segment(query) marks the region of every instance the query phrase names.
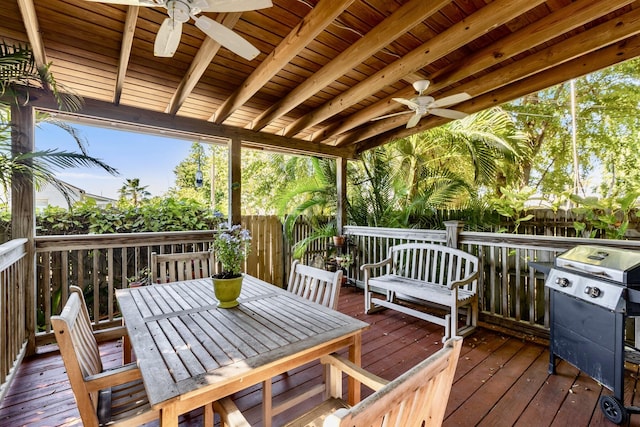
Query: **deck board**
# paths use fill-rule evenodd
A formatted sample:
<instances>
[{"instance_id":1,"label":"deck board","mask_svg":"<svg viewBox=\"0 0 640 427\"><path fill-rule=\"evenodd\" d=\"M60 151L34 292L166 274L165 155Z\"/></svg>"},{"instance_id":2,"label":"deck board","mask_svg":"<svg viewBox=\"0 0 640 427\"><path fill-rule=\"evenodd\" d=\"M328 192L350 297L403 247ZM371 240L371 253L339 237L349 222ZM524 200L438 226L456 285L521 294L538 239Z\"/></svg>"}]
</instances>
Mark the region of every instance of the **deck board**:
<instances>
[{"instance_id":1,"label":"deck board","mask_svg":"<svg viewBox=\"0 0 640 427\"><path fill-rule=\"evenodd\" d=\"M602 416L597 401L601 394L612 393L563 361L558 364L557 375L548 375L549 352L545 345L482 328L465 339L447 409L444 426L598 426L615 426ZM385 378L393 379L441 347L442 327L390 310L365 316L362 290L345 287L340 294L339 310L367 322L372 326L363 333L362 361L365 368ZM77 426L81 424L59 353L50 351L27 359L19 369L17 377L0 406L0 426ZM292 370L273 379L274 400L296 394L320 381L322 372L319 364L314 362ZM261 413L262 387L257 385L235 394L233 399L254 426L262 426ZM121 343L108 343L101 346L101 353L105 367L118 365L121 359ZM636 392L639 371L626 371L625 398L627 404L640 403L640 394ZM309 407L314 402L308 402L276 417L273 424L277 426ZM201 425L200 410L181 418L181 427ZM632 415L629 425L640 427L640 415ZM363 389L363 397L371 393Z\"/></svg>"}]
</instances>

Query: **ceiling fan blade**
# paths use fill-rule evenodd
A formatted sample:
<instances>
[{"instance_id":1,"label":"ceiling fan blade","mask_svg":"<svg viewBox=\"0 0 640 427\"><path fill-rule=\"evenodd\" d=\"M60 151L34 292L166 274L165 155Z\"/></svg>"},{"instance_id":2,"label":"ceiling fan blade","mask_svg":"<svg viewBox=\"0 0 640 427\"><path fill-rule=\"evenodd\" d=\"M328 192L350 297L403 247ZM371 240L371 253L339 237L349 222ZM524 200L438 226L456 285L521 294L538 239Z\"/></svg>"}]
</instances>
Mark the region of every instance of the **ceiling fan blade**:
<instances>
[{"instance_id":1,"label":"ceiling fan blade","mask_svg":"<svg viewBox=\"0 0 640 427\"><path fill-rule=\"evenodd\" d=\"M402 98L391 98L395 101L407 106L412 109L416 109L419 108L419 105L412 101L408 99Z\"/></svg>"},{"instance_id":2,"label":"ceiling fan blade","mask_svg":"<svg viewBox=\"0 0 640 427\"><path fill-rule=\"evenodd\" d=\"M452 105L471 99L471 96L465 92L460 93L441 98L433 102L430 106L434 108L444 107Z\"/></svg>"},{"instance_id":3,"label":"ceiling fan blade","mask_svg":"<svg viewBox=\"0 0 640 427\"><path fill-rule=\"evenodd\" d=\"M109 4L116 4L132 6L161 6L166 3L166 0L107 0L87 0L87 1L104 3Z\"/></svg>"},{"instance_id":4,"label":"ceiling fan blade","mask_svg":"<svg viewBox=\"0 0 640 427\"><path fill-rule=\"evenodd\" d=\"M398 112L390 114L385 115L371 119L371 121L375 121L384 119L397 116L400 115L408 114L409 113L413 113L413 111L401 111L403 112Z\"/></svg>"},{"instance_id":5,"label":"ceiling fan blade","mask_svg":"<svg viewBox=\"0 0 640 427\"><path fill-rule=\"evenodd\" d=\"M203 2L209 4L201 8L202 11L221 12L241 12L262 9L272 7L273 5L271 0L203 0Z\"/></svg>"},{"instance_id":6,"label":"ceiling fan blade","mask_svg":"<svg viewBox=\"0 0 640 427\"><path fill-rule=\"evenodd\" d=\"M430 108L428 111L430 114L442 117L453 119L461 119L466 117L469 115L466 113L450 109L434 108Z\"/></svg>"},{"instance_id":7,"label":"ceiling fan blade","mask_svg":"<svg viewBox=\"0 0 640 427\"><path fill-rule=\"evenodd\" d=\"M170 18L166 18L163 22L156 36L154 47L154 55L160 57L172 57L174 54L179 44L182 32L182 23Z\"/></svg>"},{"instance_id":8,"label":"ceiling fan blade","mask_svg":"<svg viewBox=\"0 0 640 427\"><path fill-rule=\"evenodd\" d=\"M195 25L208 36L231 51L250 61L256 57L261 52L242 37L225 26L206 16L199 16L197 17L193 17L195 21Z\"/></svg>"},{"instance_id":9,"label":"ceiling fan blade","mask_svg":"<svg viewBox=\"0 0 640 427\"><path fill-rule=\"evenodd\" d=\"M409 120L406 125L406 128L412 128L416 126L420 120L422 116L422 114L416 112Z\"/></svg>"}]
</instances>

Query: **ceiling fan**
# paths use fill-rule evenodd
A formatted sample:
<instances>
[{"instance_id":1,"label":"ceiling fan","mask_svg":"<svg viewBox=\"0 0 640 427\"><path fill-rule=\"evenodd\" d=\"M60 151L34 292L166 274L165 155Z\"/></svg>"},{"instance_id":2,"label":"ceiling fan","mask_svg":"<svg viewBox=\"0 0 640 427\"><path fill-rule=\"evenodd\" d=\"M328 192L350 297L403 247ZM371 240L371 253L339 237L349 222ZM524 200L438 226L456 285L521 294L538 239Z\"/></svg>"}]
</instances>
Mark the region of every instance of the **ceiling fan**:
<instances>
[{"instance_id":1,"label":"ceiling fan","mask_svg":"<svg viewBox=\"0 0 640 427\"><path fill-rule=\"evenodd\" d=\"M472 98L469 94L465 92L459 93L436 100L432 97L423 95L424 92L430 84L429 80L418 80L413 83L414 88L418 94L416 97L410 99L400 98L393 98L393 100L409 107L410 111L405 111L378 117L372 120L378 120L399 115L413 113L406 125L406 128L410 128L415 127L423 116L430 114L453 119L465 118L467 114L459 111L443 108Z\"/></svg>"},{"instance_id":2,"label":"ceiling fan","mask_svg":"<svg viewBox=\"0 0 640 427\"><path fill-rule=\"evenodd\" d=\"M190 19L194 20L195 25L209 37L233 52L248 60L252 60L259 54L259 50L242 37L225 26L206 16L197 16L202 12L240 12L272 7L272 0L88 0L96 2L134 6L164 7L167 11L168 16L162 24L156 36L154 47L154 56L169 57L173 56L179 44L182 32L182 25Z\"/></svg>"}]
</instances>

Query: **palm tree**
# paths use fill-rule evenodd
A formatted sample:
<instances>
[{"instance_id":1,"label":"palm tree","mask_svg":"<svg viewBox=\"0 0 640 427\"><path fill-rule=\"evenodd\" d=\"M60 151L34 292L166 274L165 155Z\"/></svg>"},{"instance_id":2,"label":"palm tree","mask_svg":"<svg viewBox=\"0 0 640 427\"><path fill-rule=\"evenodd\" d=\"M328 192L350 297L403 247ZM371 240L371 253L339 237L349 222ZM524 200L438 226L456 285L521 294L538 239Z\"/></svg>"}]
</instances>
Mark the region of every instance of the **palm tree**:
<instances>
[{"instance_id":1,"label":"palm tree","mask_svg":"<svg viewBox=\"0 0 640 427\"><path fill-rule=\"evenodd\" d=\"M310 159L311 169L311 174L300 178L291 185L285 193L281 195L278 201L278 208L279 214L283 219L284 228L287 238L292 239L294 227L299 218L304 215L312 229L312 233L294 245L294 258L300 257L304 252L309 244L316 240L330 237L337 233L337 228L335 220L326 222L327 217L335 216L337 204L336 169L334 160L314 158Z\"/></svg>"},{"instance_id":2,"label":"palm tree","mask_svg":"<svg viewBox=\"0 0 640 427\"><path fill-rule=\"evenodd\" d=\"M11 143L11 105L21 102L27 102L23 95L29 87L39 87L55 98L60 108L73 111L79 109L82 104L81 98L68 91L62 91L49 70L49 66L36 67L33 52L28 45L11 45L0 41L0 103L0 182L6 199L12 176L17 173L29 175L33 178L37 189L45 184L51 184L56 188L70 201L67 187L55 177L56 168L69 168L81 166L97 166L115 176L118 171L98 159L88 155L83 140L76 129L41 112L36 115L36 122L49 122L63 129L74 138L82 153L50 150L22 153L13 153Z\"/></svg>"},{"instance_id":3,"label":"palm tree","mask_svg":"<svg viewBox=\"0 0 640 427\"><path fill-rule=\"evenodd\" d=\"M119 191L122 199L126 199L129 198L132 202L134 206L138 205L140 201L152 195L146 190L149 186L140 186L140 178L134 178L132 179L126 179L125 183Z\"/></svg>"},{"instance_id":4,"label":"palm tree","mask_svg":"<svg viewBox=\"0 0 640 427\"><path fill-rule=\"evenodd\" d=\"M526 135L517 131L509 115L500 108L492 108L419 134L402 139L391 145L390 149L394 151L394 169L399 172L398 178L405 187L405 206L409 206L417 200L424 199L425 192L433 193L435 183L439 189L437 199L429 198L439 206L458 204L470 198L480 187L496 188L506 166L517 165L519 160L527 155Z\"/></svg>"},{"instance_id":5,"label":"palm tree","mask_svg":"<svg viewBox=\"0 0 640 427\"><path fill-rule=\"evenodd\" d=\"M9 44L0 40L0 95L12 98L11 103L28 102L28 97L23 99L26 89L33 87L38 87L48 94L53 96L61 109L69 111L78 111L82 105L82 99L67 89L59 86L50 70L50 63L39 67L36 65L34 53L29 45L15 44ZM7 103L0 98L0 103Z\"/></svg>"}]
</instances>

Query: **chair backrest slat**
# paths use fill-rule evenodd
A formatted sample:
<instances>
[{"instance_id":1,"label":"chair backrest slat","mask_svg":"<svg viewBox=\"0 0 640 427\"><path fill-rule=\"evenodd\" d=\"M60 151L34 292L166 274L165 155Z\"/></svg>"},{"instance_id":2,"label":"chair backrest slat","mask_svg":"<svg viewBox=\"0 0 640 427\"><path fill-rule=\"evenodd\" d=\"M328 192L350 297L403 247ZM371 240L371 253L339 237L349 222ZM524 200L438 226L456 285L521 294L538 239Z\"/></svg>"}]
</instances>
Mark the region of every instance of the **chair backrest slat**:
<instances>
[{"instance_id":1,"label":"chair backrest slat","mask_svg":"<svg viewBox=\"0 0 640 427\"><path fill-rule=\"evenodd\" d=\"M172 254L162 254L152 253L151 260L152 279L153 283L163 283L211 277L215 273L213 255L209 250L204 252L191 252Z\"/></svg>"},{"instance_id":2,"label":"chair backrest slat","mask_svg":"<svg viewBox=\"0 0 640 427\"><path fill-rule=\"evenodd\" d=\"M295 260L292 265L287 290L304 298L333 309L337 309L338 301L338 297L342 280L343 271L332 272L301 264Z\"/></svg>"}]
</instances>

